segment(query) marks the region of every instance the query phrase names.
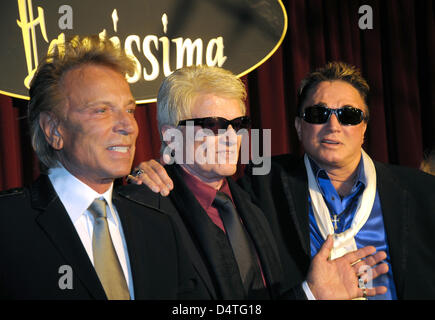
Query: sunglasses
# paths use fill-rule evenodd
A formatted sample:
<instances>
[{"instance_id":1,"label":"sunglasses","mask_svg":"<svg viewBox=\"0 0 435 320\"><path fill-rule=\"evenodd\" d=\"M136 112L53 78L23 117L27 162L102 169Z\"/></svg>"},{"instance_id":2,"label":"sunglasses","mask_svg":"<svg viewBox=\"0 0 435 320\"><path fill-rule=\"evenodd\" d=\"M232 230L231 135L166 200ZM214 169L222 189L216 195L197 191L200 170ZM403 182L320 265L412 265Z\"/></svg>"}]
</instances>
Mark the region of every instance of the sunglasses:
<instances>
[{"instance_id":1,"label":"sunglasses","mask_svg":"<svg viewBox=\"0 0 435 320\"><path fill-rule=\"evenodd\" d=\"M349 126L352 125L356 125L360 123L364 120L367 120L368 118L364 116L364 112L362 110L349 106L345 106L341 108L337 109L332 109L325 106L321 104L305 108L304 113L300 116L307 122L313 124L323 124L327 122L332 114L335 114L340 124Z\"/></svg>"},{"instance_id":2,"label":"sunglasses","mask_svg":"<svg viewBox=\"0 0 435 320\"><path fill-rule=\"evenodd\" d=\"M214 134L218 134L220 129L226 130L230 124L234 130L237 131L241 129L249 129L251 126L251 119L247 116L242 116L232 120L228 120L224 118L220 117L210 117L190 119L182 120L178 122L178 126L185 126L188 121L194 123L194 126L200 126L204 129L212 130Z\"/></svg>"}]
</instances>

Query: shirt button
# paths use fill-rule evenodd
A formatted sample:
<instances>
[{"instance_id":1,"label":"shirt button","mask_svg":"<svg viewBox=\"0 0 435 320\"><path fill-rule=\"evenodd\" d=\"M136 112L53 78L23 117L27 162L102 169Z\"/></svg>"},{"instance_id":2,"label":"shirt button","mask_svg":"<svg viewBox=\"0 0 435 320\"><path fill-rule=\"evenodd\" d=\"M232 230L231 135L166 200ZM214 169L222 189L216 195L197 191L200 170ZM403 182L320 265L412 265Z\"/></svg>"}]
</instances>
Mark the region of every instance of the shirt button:
<instances>
[{"instance_id":1,"label":"shirt button","mask_svg":"<svg viewBox=\"0 0 435 320\"><path fill-rule=\"evenodd\" d=\"M336 199L332 196L331 199L333 201Z\"/></svg>"}]
</instances>

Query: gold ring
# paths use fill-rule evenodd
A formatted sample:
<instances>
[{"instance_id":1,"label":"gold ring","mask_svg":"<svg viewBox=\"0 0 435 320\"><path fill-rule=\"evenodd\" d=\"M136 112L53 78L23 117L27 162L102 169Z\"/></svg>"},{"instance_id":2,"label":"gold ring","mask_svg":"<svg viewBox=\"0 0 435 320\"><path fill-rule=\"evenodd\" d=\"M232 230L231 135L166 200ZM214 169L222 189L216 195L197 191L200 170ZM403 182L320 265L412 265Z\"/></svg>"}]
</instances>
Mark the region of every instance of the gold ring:
<instances>
[{"instance_id":1,"label":"gold ring","mask_svg":"<svg viewBox=\"0 0 435 320\"><path fill-rule=\"evenodd\" d=\"M358 263L362 261L363 260L359 259L355 261L356 262L351 263L351 267Z\"/></svg>"},{"instance_id":2,"label":"gold ring","mask_svg":"<svg viewBox=\"0 0 435 320\"><path fill-rule=\"evenodd\" d=\"M358 277L358 287L362 289L366 289L366 287L364 279L362 277Z\"/></svg>"}]
</instances>

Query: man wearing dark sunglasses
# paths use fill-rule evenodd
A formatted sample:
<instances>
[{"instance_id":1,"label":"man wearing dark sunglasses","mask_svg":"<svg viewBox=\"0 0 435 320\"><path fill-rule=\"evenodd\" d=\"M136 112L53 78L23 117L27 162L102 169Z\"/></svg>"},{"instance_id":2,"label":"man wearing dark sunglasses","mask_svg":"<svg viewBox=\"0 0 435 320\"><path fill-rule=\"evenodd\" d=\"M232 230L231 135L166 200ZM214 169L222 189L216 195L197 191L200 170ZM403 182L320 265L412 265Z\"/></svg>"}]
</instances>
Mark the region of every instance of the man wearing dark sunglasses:
<instances>
[{"instance_id":1,"label":"man wearing dark sunglasses","mask_svg":"<svg viewBox=\"0 0 435 320\"><path fill-rule=\"evenodd\" d=\"M240 299L303 298L312 295L319 299L352 298L383 293L384 287L362 289L358 287L357 274L363 265L374 266L386 256L383 251L371 256L374 251L372 247L362 248L333 261L328 259L332 244L332 237L328 239L313 260L305 282L305 275L296 282L297 266L286 250L284 241L269 223L266 213L273 212L273 206L263 211L251 201L249 194L244 191L229 177L236 172L236 165L242 138L240 131L250 128L250 120L245 114L244 100L246 93L243 83L230 72L219 68L197 66L180 69L165 79L159 91L157 103L159 128L162 136L162 154L174 158L176 163L165 167L174 189L167 198L140 186L130 185L118 190L119 194L147 206L151 206L171 216L176 224L191 259L212 297L219 299ZM154 161L151 165L157 165L151 170L137 172L142 181L152 188L151 180L157 179L154 170L166 171ZM375 277L387 271L386 264L380 264L372 270ZM197 156L204 153L209 161L201 162ZM196 140L196 136L205 132L204 139ZM363 262L358 259L370 256ZM194 161L189 162L189 155Z\"/></svg>"},{"instance_id":2,"label":"man wearing dark sunglasses","mask_svg":"<svg viewBox=\"0 0 435 320\"><path fill-rule=\"evenodd\" d=\"M289 155L275 157L272 162L272 172L266 176L245 175L241 182L245 189L255 196L257 204L263 209L275 206L277 215L271 225L276 226L275 232L282 233L301 273L306 274L310 260L315 256L328 234L334 234L335 239L331 258L338 257L347 252L370 244L388 253L385 262L389 264L389 272L373 280L374 285L388 287L387 293L372 298L383 299L435 299L435 251L434 246L435 214L435 179L414 169L388 165L372 161L362 148L369 115L368 100L369 86L356 68L340 62L333 62L310 74L303 80L298 93L298 115L295 120L296 131L306 153L303 160Z\"/></svg>"},{"instance_id":3,"label":"man wearing dark sunglasses","mask_svg":"<svg viewBox=\"0 0 435 320\"><path fill-rule=\"evenodd\" d=\"M243 117L238 117L234 119L230 120L220 117L210 117L190 119L182 120L178 122L178 126L186 126L191 121L191 125L198 126L202 127L202 128L210 130L216 135L220 133L224 133L231 124L233 129L237 132L241 129L249 129L251 125L251 119L247 116L241 116ZM218 131L221 130L221 132Z\"/></svg>"}]
</instances>

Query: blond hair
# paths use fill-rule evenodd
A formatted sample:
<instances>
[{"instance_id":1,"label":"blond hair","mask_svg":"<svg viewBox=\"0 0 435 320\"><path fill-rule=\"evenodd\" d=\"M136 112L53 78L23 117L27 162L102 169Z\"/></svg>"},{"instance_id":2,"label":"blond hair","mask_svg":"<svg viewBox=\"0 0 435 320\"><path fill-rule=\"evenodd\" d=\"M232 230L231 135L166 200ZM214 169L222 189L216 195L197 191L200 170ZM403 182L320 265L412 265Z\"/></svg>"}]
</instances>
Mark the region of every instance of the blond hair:
<instances>
[{"instance_id":1,"label":"blond hair","mask_svg":"<svg viewBox=\"0 0 435 320\"><path fill-rule=\"evenodd\" d=\"M435 176L435 148L431 148L433 149L428 149L424 152L424 156L422 161L420 165L420 170L427 173Z\"/></svg>"},{"instance_id":2,"label":"blond hair","mask_svg":"<svg viewBox=\"0 0 435 320\"><path fill-rule=\"evenodd\" d=\"M191 118L191 108L197 96L203 94L213 94L223 97L238 100L242 114L246 113L245 101L246 97L246 90L242 81L231 72L222 68L198 65L186 67L177 70L167 77L160 86L157 99L157 118L159 131L162 144L161 149L162 152L167 144L163 140L161 130L164 125L177 126L179 121Z\"/></svg>"}]
</instances>

